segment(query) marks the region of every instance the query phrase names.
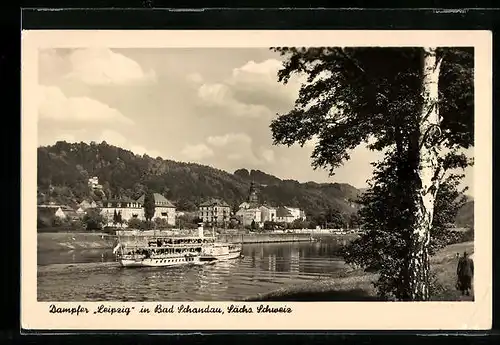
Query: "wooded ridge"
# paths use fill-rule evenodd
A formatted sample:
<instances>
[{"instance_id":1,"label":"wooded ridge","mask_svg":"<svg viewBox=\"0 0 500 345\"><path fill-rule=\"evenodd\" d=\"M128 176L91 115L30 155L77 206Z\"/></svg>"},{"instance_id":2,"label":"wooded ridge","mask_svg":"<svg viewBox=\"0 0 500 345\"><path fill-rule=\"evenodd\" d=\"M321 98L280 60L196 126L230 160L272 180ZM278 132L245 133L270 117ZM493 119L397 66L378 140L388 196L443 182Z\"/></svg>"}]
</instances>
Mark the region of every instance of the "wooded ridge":
<instances>
[{"instance_id":1,"label":"wooded ridge","mask_svg":"<svg viewBox=\"0 0 500 345\"><path fill-rule=\"evenodd\" d=\"M222 170L200 164L179 162L151 157L147 155L139 156L130 151L105 143L69 143L60 140L55 145L38 147L38 182L37 195L39 204L52 201L73 206L85 199L101 200L107 198L138 198L149 189L163 195L174 203L179 211L195 211L199 203L209 198L222 198L234 209L247 198L249 187L252 181L258 186L260 201L276 206L283 205L302 208L308 216L334 209L347 216L357 211L356 199L362 191L348 184L340 183L323 183L309 182L303 183L293 180L285 180L258 170L238 169L232 174ZM461 225L471 221L471 200L457 218ZM93 190L88 186L88 179L97 176L103 191Z\"/></svg>"}]
</instances>

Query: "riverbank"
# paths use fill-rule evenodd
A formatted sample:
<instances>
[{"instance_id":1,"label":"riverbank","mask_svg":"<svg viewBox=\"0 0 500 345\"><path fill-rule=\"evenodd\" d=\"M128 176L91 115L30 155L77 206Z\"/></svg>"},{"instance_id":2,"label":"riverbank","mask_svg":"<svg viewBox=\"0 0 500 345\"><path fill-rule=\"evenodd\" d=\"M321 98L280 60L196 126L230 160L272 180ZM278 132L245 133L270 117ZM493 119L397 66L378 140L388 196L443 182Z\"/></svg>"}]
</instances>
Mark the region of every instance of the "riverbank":
<instances>
[{"instance_id":1,"label":"riverbank","mask_svg":"<svg viewBox=\"0 0 500 345\"><path fill-rule=\"evenodd\" d=\"M377 274L367 273L361 270L352 270L342 277L332 279L318 280L317 282L291 286L282 288L268 293L255 296L246 299L246 301L378 301L375 290L372 284L377 278ZM473 300L473 298L463 298L455 288L456 276L456 266L457 264L456 253L462 253L466 250L469 254L474 252L474 246L473 242L465 242L447 246L441 250L431 258L431 270L436 276L437 284L431 300L438 301L446 301Z\"/></svg>"},{"instance_id":2,"label":"riverbank","mask_svg":"<svg viewBox=\"0 0 500 345\"><path fill-rule=\"evenodd\" d=\"M116 244L116 236L98 232L92 233L93 232L83 233L70 233L61 232L57 233L37 233L37 240L38 252L66 251L71 250L98 249L112 249Z\"/></svg>"}]
</instances>

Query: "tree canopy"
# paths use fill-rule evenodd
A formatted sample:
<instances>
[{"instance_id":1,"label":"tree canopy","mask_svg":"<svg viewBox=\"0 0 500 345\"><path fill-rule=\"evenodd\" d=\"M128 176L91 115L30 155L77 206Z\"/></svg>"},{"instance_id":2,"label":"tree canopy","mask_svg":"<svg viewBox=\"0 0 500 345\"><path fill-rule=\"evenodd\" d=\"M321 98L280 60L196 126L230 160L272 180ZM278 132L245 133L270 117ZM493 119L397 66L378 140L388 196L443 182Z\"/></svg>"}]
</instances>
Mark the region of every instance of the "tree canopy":
<instances>
[{"instance_id":1,"label":"tree canopy","mask_svg":"<svg viewBox=\"0 0 500 345\"><path fill-rule=\"evenodd\" d=\"M317 143L311 157L313 168L326 168L333 176L334 170L350 158L349 153L364 142L372 150L385 151L385 158L377 163L371 187L361 200L360 220L370 231L353 245L347 259L359 264L374 267L382 272L378 284L381 295L389 291L404 300L427 300L429 296L429 259L437 232L442 230L449 215L456 215L458 206L450 199L457 194L458 175L449 175L453 169L464 168L473 162L461 151L474 145L473 71L474 63L473 48L411 47L407 48L365 47L344 48L338 47L320 47L316 48L273 48L284 57L284 66L278 73L278 80L286 84L293 74L305 77L293 109L277 117L271 124L274 144L303 145L309 140L316 138Z\"/></svg>"},{"instance_id":2,"label":"tree canopy","mask_svg":"<svg viewBox=\"0 0 500 345\"><path fill-rule=\"evenodd\" d=\"M286 48L272 48L285 58L284 67L278 72L278 81L285 83L294 75L305 75L306 81L301 87L293 109L287 113L281 115L272 122L271 128L275 144L292 145L297 143L301 145L317 136L318 142L312 154L314 168L327 168L332 175L335 169L350 158L349 152L364 142L368 143L368 147L375 150L382 150L397 143L403 147L409 145L418 120L415 114L419 112L422 102L419 92L421 85L421 48L356 47L352 48L323 47L315 48ZM472 48L440 48L438 52L443 58L439 80L439 110L442 117L442 144L451 149L472 147L474 142L474 130L473 101L474 89L473 80L474 52ZM459 163L455 157L449 164L463 163L463 157Z\"/></svg>"},{"instance_id":3,"label":"tree canopy","mask_svg":"<svg viewBox=\"0 0 500 345\"><path fill-rule=\"evenodd\" d=\"M150 222L153 218L155 213L155 202L154 195L152 191L148 191L145 195L143 209L144 207L144 214L146 221Z\"/></svg>"}]
</instances>

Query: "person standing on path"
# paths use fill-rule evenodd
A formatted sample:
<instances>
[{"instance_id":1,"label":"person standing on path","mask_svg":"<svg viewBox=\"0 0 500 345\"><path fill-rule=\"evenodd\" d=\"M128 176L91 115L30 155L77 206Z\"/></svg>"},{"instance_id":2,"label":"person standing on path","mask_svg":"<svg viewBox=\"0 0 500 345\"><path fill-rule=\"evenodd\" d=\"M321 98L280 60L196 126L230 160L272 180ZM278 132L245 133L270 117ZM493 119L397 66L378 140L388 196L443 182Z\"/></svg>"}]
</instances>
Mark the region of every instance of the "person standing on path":
<instances>
[{"instance_id":1,"label":"person standing on path","mask_svg":"<svg viewBox=\"0 0 500 345\"><path fill-rule=\"evenodd\" d=\"M470 296L470 291L472 287L472 280L474 273L474 265L473 261L469 256L467 252L464 252L463 256L459 260L457 268L458 284L459 289L462 293L464 295Z\"/></svg>"}]
</instances>

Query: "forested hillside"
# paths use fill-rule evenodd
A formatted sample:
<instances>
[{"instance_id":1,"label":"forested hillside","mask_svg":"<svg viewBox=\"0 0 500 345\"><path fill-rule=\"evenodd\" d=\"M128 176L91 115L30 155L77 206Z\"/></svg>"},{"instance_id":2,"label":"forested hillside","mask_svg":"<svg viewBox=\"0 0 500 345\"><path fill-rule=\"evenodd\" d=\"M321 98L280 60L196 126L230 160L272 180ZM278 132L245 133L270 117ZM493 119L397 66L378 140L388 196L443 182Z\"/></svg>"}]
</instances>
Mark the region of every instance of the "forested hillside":
<instances>
[{"instance_id":1,"label":"forested hillside","mask_svg":"<svg viewBox=\"0 0 500 345\"><path fill-rule=\"evenodd\" d=\"M361 191L350 185L337 183L318 183L312 182L302 183L292 180L284 180L257 170L239 169L232 174L212 167L191 163L187 163L136 155L129 151L104 143L67 143L59 140L54 146L38 147L38 203L53 201L74 206L84 199L92 198L96 201L107 197L126 197L137 198L149 189L162 194L175 203L179 210L196 210L196 205L207 198L214 197L222 198L234 208L246 199L251 181L258 185L260 201L273 205L283 205L299 207L305 210L308 215L316 215L334 209L347 216L356 211L356 206L354 202ZM473 224L473 201L469 201L458 214L457 221L460 225ZM90 191L87 179L96 175L103 186L103 193Z\"/></svg>"},{"instance_id":2,"label":"forested hillside","mask_svg":"<svg viewBox=\"0 0 500 345\"><path fill-rule=\"evenodd\" d=\"M291 180L283 180L260 171L240 169L233 174L207 166L136 155L129 151L104 143L68 143L60 141L54 145L38 148L38 202L56 201L61 203L74 204L88 197L97 200L107 197L127 197L136 198L149 189L162 194L174 202L179 210L194 210L199 202L210 197L222 198L234 207L246 199L251 181L255 182L259 189L261 201L276 205L286 205L300 207L309 214L322 212L328 209L335 209L347 215L355 210L351 202L358 196L358 189L346 184L336 184L301 183ZM96 175L103 186L103 193L91 192L87 184L88 178Z\"/></svg>"}]
</instances>

